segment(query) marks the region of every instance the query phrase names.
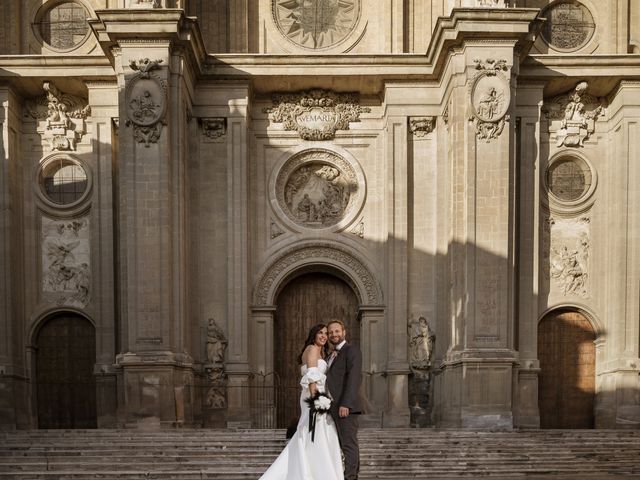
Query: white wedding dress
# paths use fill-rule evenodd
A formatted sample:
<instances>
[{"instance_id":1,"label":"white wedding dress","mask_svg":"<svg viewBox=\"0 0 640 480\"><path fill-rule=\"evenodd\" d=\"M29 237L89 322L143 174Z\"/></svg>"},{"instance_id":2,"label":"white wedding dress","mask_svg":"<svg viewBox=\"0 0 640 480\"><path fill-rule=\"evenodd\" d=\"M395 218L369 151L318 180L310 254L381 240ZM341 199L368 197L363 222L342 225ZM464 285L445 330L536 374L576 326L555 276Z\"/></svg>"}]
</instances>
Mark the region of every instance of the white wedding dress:
<instances>
[{"instance_id":1,"label":"white wedding dress","mask_svg":"<svg viewBox=\"0 0 640 480\"><path fill-rule=\"evenodd\" d=\"M309 409L305 399L310 396L309 383L315 383L319 391L324 392L326 376L327 364L324 360L320 359L317 367L307 368L306 364L301 367L301 382L302 390L300 398L301 413L296 432L280 455L259 480L344 480L341 453L336 427L330 414L317 414L316 419L314 442L311 438L311 433L309 429Z\"/></svg>"}]
</instances>

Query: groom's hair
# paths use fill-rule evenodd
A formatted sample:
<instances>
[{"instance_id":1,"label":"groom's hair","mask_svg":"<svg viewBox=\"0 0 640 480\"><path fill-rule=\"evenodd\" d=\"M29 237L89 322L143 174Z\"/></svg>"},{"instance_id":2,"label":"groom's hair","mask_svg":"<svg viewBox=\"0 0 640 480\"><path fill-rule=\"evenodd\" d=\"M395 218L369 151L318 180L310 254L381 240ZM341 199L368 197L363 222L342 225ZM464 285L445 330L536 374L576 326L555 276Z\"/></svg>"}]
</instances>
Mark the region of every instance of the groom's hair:
<instances>
[{"instance_id":1,"label":"groom's hair","mask_svg":"<svg viewBox=\"0 0 640 480\"><path fill-rule=\"evenodd\" d=\"M328 327L332 324L337 324L341 325L342 329L345 330L346 330L346 328L344 322L341 320L337 319L333 318L335 319L330 319L328 323L327 322L327 327Z\"/></svg>"}]
</instances>

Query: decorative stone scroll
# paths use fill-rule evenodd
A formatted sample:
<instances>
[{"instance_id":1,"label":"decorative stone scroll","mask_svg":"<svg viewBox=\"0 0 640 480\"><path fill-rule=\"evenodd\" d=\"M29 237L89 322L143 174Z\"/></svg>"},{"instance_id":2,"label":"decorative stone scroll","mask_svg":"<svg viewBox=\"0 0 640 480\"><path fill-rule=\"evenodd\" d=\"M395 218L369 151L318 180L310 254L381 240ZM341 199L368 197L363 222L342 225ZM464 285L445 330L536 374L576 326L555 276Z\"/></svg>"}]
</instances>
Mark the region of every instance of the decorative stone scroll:
<instances>
[{"instance_id":1,"label":"decorative stone scroll","mask_svg":"<svg viewBox=\"0 0 640 480\"><path fill-rule=\"evenodd\" d=\"M325 90L316 89L308 91L289 94L274 94L272 100L275 106L266 108L263 112L268 113L271 121L283 124L285 131L297 131L301 138L305 140L324 140L333 139L337 130L349 130L349 122L358 122L361 113L370 112L370 108L360 106L358 93L337 93Z\"/></svg>"},{"instance_id":2,"label":"decorative stone scroll","mask_svg":"<svg viewBox=\"0 0 640 480\"><path fill-rule=\"evenodd\" d=\"M338 224L344 219L355 213L361 205L364 198L365 183L360 184L356 170L347 160L334 152L323 149L313 149L300 152L288 160L278 172L275 185L275 195L281 210L294 224L308 228L327 228Z\"/></svg>"},{"instance_id":3,"label":"decorative stone scroll","mask_svg":"<svg viewBox=\"0 0 640 480\"><path fill-rule=\"evenodd\" d=\"M420 138L424 138L435 129L436 121L436 117L432 116L427 117L415 117L409 119L409 130L415 137Z\"/></svg>"},{"instance_id":4,"label":"decorative stone scroll","mask_svg":"<svg viewBox=\"0 0 640 480\"><path fill-rule=\"evenodd\" d=\"M472 114L469 119L474 123L477 138L488 142L500 136L504 127L505 121L509 118L507 114L510 104L510 94L509 79L502 73L509 70L506 60L487 59L485 63L478 59L474 60L476 72L471 83L470 99Z\"/></svg>"},{"instance_id":5,"label":"decorative stone scroll","mask_svg":"<svg viewBox=\"0 0 640 480\"><path fill-rule=\"evenodd\" d=\"M595 130L595 123L599 116L604 113L606 102L587 93L588 84L585 80L577 84L573 91L555 97L544 102L543 111L549 121L549 131L556 133L557 146L577 147L583 146L585 142Z\"/></svg>"},{"instance_id":6,"label":"decorative stone scroll","mask_svg":"<svg viewBox=\"0 0 640 480\"><path fill-rule=\"evenodd\" d=\"M84 217L71 220L55 220L43 216L42 221L42 287L45 298L60 305L74 306L82 308L87 306L90 300L90 240L89 217Z\"/></svg>"},{"instance_id":7,"label":"decorative stone scroll","mask_svg":"<svg viewBox=\"0 0 640 480\"><path fill-rule=\"evenodd\" d=\"M152 143L157 143L160 137L166 109L166 82L152 72L157 69L162 60L152 60L146 58L130 62L131 69L138 72L127 84L126 97L127 126L132 126L135 140L139 143L144 143L147 148Z\"/></svg>"},{"instance_id":8,"label":"decorative stone scroll","mask_svg":"<svg viewBox=\"0 0 640 480\"><path fill-rule=\"evenodd\" d=\"M570 218L559 218L549 217L546 224L545 239L544 263L547 277L551 282L552 291L558 292L564 296L576 296L584 298L589 298L589 281L590 265L589 257L591 245L589 228L590 224L590 217Z\"/></svg>"},{"instance_id":9,"label":"decorative stone scroll","mask_svg":"<svg viewBox=\"0 0 640 480\"><path fill-rule=\"evenodd\" d=\"M272 13L274 21L282 35L295 45L313 50L330 48L344 41L355 28L360 15L361 5L361 0L272 0Z\"/></svg>"},{"instance_id":10,"label":"decorative stone scroll","mask_svg":"<svg viewBox=\"0 0 640 480\"><path fill-rule=\"evenodd\" d=\"M26 102L26 115L38 120L37 132L45 139L49 141L50 150L68 151L76 149L76 143L80 141L86 130L85 119L90 115L91 111L86 99L73 95L61 92L52 82L46 81L42 85L46 94Z\"/></svg>"},{"instance_id":11,"label":"decorative stone scroll","mask_svg":"<svg viewBox=\"0 0 640 480\"><path fill-rule=\"evenodd\" d=\"M222 117L216 118L201 118L200 121L204 138L204 142L209 143L224 143L226 139L227 127L226 118Z\"/></svg>"},{"instance_id":12,"label":"decorative stone scroll","mask_svg":"<svg viewBox=\"0 0 640 480\"><path fill-rule=\"evenodd\" d=\"M306 243L302 245L298 245L284 251L266 269L260 276L253 293L253 306L263 306L272 301L275 290L284 277L296 269L312 265L332 265L336 268L345 272L357 285L357 292L360 297L360 303L364 305L382 305L382 293L376 279L368 268L352 253L336 245L329 245L318 243Z\"/></svg>"}]
</instances>

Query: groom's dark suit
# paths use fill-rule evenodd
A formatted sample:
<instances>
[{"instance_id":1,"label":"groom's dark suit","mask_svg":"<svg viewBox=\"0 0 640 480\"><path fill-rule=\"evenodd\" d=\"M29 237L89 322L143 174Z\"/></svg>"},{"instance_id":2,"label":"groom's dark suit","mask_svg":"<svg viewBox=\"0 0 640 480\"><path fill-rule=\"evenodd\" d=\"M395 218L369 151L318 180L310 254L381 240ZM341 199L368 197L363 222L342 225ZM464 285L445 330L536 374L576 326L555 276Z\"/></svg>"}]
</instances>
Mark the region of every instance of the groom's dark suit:
<instances>
[{"instance_id":1,"label":"groom's dark suit","mask_svg":"<svg viewBox=\"0 0 640 480\"><path fill-rule=\"evenodd\" d=\"M327 373L327 386L333 400L330 412L336 424L340 442L345 458L345 480L356 479L359 471L359 448L357 438L358 423L357 414L361 413L362 409L359 397L359 389L361 381L362 359L362 354L357 346L345 343L332 362ZM343 418L339 417L339 407L349 407L349 415Z\"/></svg>"}]
</instances>

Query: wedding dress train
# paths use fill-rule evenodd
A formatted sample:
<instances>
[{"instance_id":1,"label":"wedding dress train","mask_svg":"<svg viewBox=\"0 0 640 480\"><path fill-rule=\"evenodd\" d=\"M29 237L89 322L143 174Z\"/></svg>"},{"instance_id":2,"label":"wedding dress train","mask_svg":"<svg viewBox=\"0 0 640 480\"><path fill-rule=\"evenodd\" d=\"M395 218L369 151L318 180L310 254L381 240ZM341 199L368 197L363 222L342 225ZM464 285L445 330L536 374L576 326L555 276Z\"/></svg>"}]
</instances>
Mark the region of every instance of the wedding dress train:
<instances>
[{"instance_id":1,"label":"wedding dress train","mask_svg":"<svg viewBox=\"0 0 640 480\"><path fill-rule=\"evenodd\" d=\"M305 364L301 368L301 382L302 390L300 398L301 413L296 432L280 455L259 480L344 480L340 447L336 427L329 413L317 415L316 420L314 441L309 430L309 408L305 401L310 395L309 384L314 383L320 392L325 392L325 386L327 363L321 359L316 367L307 368Z\"/></svg>"}]
</instances>

